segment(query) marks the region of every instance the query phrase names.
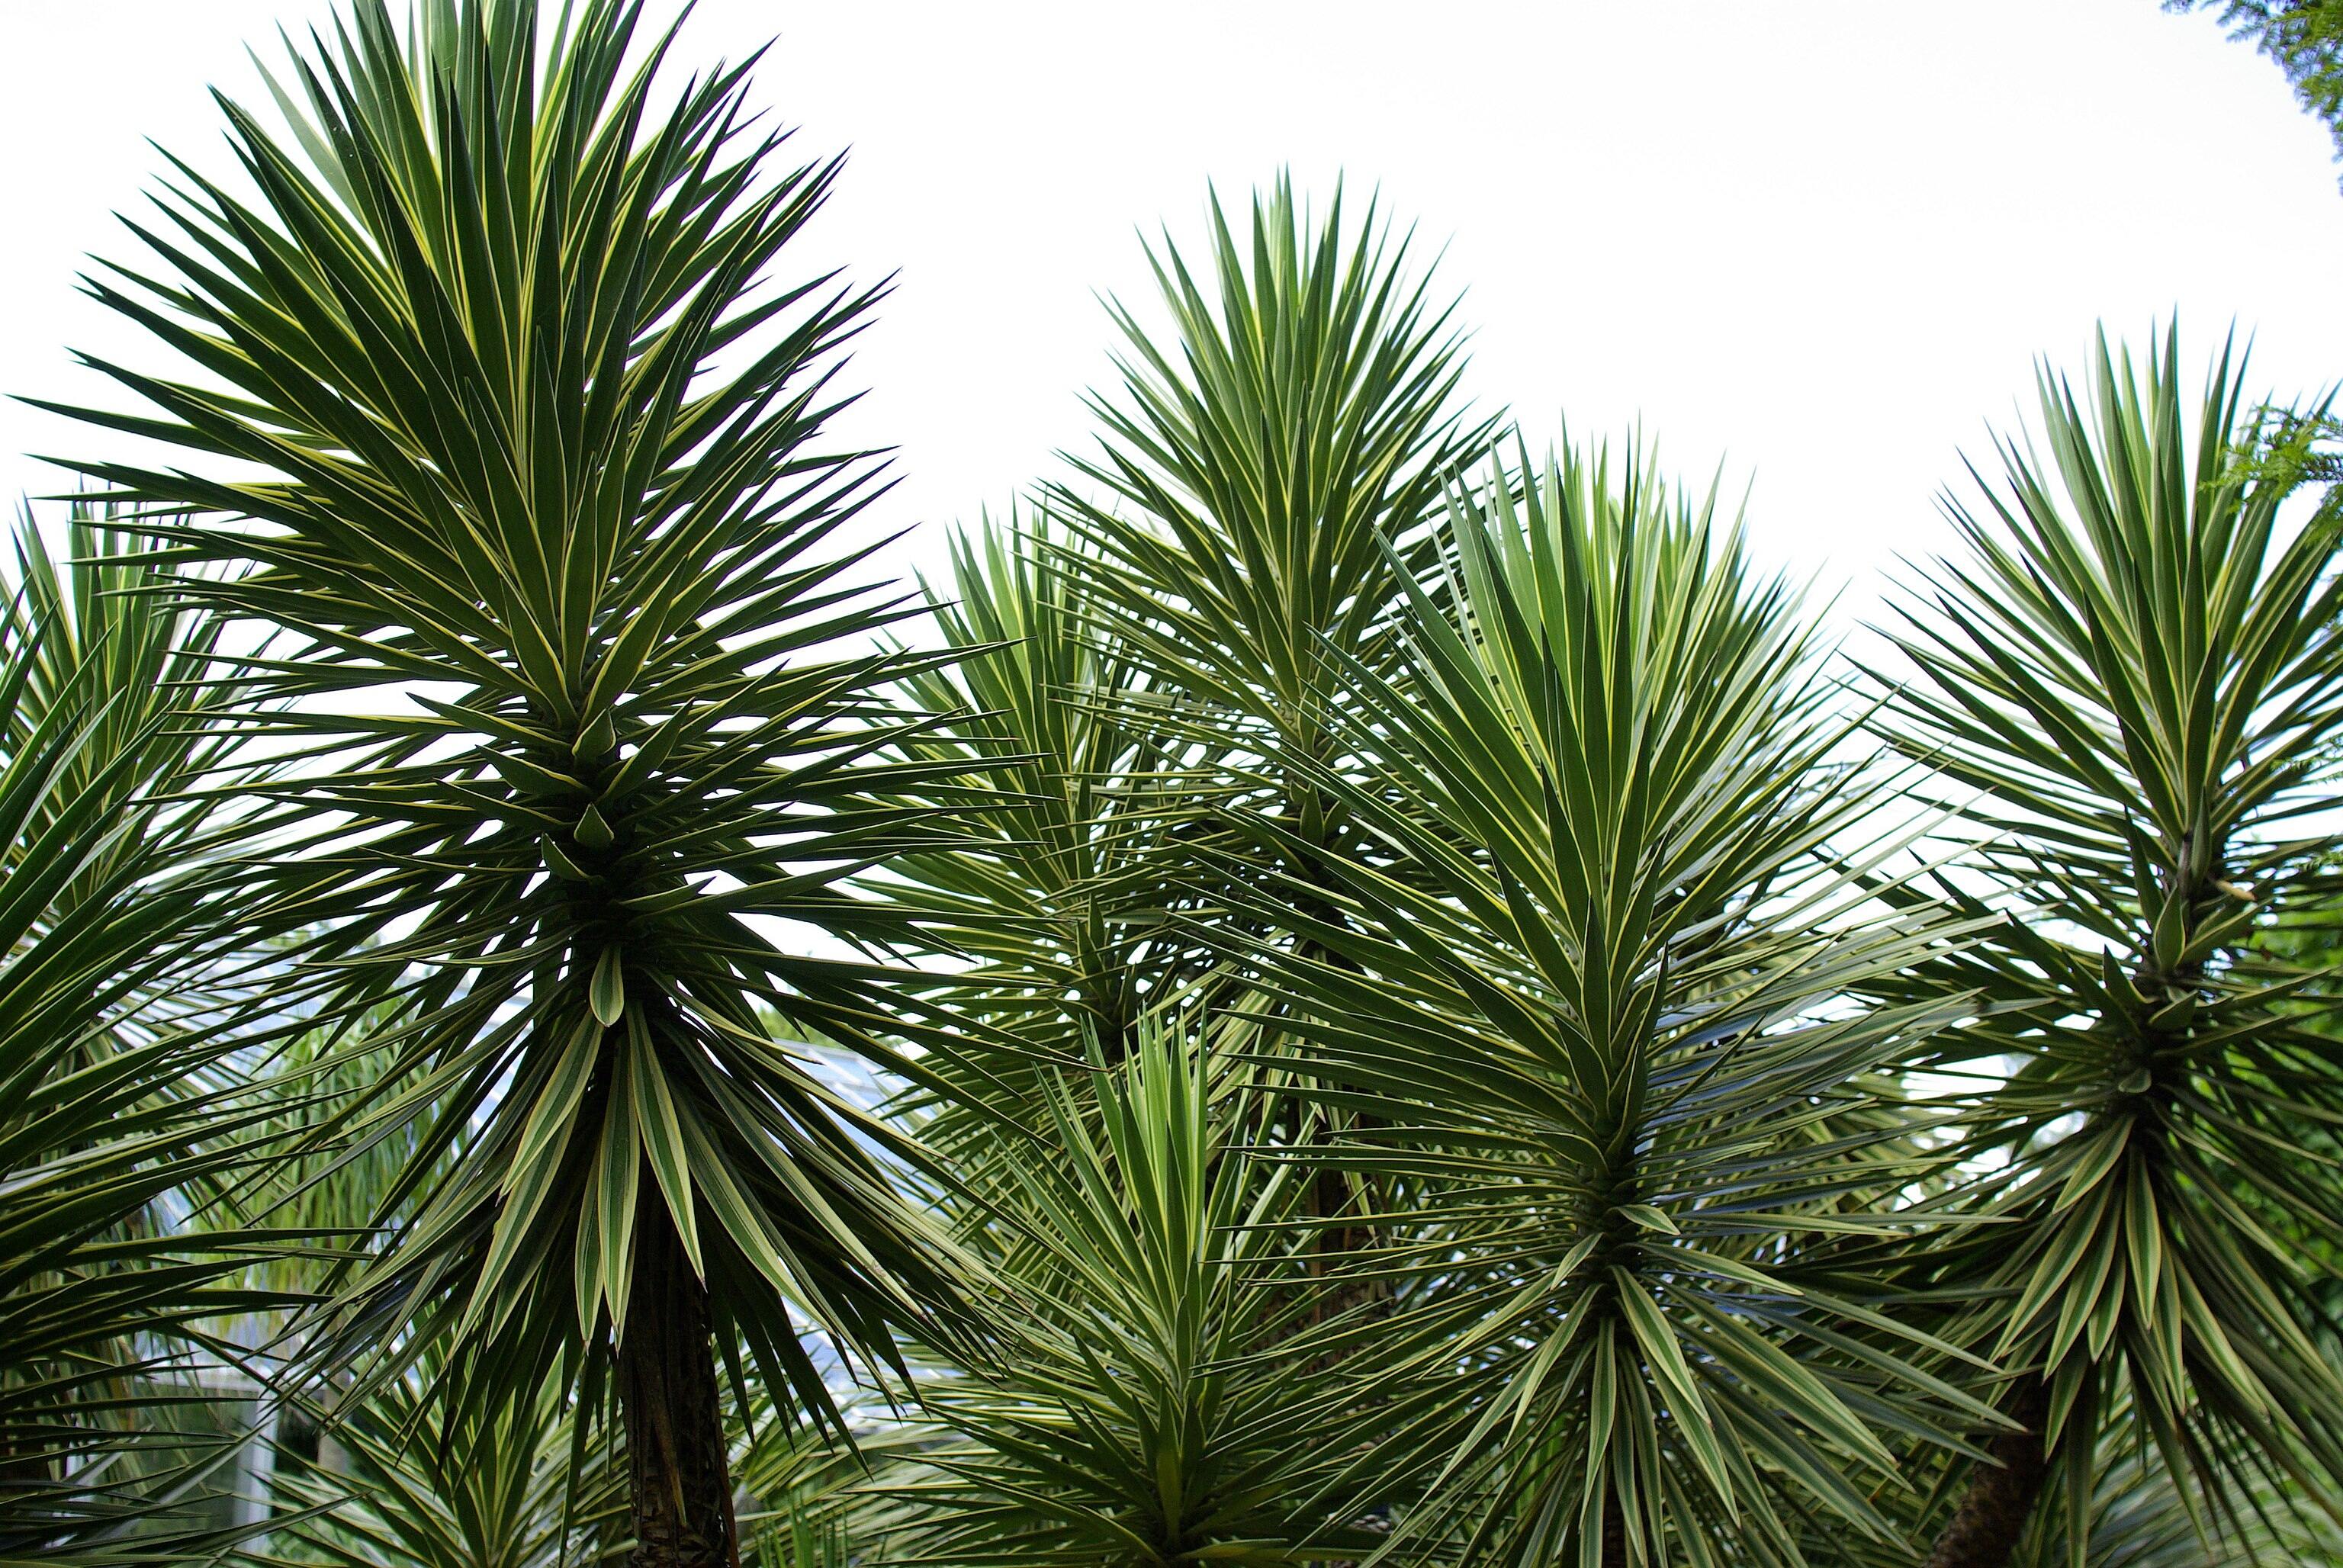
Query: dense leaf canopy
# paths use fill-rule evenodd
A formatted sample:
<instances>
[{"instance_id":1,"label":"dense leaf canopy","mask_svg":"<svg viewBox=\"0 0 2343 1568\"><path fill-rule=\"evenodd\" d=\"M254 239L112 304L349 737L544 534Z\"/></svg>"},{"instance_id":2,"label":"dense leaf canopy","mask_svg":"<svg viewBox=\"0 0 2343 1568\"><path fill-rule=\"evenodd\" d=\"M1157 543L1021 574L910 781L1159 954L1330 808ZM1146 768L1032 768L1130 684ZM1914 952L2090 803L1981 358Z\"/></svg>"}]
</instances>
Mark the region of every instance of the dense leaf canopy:
<instances>
[{"instance_id":1,"label":"dense leaf canopy","mask_svg":"<svg viewBox=\"0 0 2343 1568\"><path fill-rule=\"evenodd\" d=\"M354 0L251 112L226 100L235 177L179 163L127 261L88 285L148 339L100 368L133 405L77 411L150 454L96 465L62 553L19 528L0 677L0 1563L221 1560L353 1568L870 1563L1863 1568L2343 1560L2343 1069L2334 1020L2343 601L2328 408L2261 407L2226 350L2192 403L2175 331L2137 362L2107 346L1947 501L1962 554L1918 568L1858 664L1715 501L1669 479L1652 447L1534 438L1468 406L1463 331L1405 236L1375 209L1273 188L1150 249L1158 299L1111 307L1119 384L1090 400L1099 438L950 545L949 579L893 590L862 528L883 468L832 437L844 350L880 298L799 260L840 170L749 113L748 65L682 75L637 1ZM2317 6L2230 6L2317 93Z\"/></svg>"}]
</instances>

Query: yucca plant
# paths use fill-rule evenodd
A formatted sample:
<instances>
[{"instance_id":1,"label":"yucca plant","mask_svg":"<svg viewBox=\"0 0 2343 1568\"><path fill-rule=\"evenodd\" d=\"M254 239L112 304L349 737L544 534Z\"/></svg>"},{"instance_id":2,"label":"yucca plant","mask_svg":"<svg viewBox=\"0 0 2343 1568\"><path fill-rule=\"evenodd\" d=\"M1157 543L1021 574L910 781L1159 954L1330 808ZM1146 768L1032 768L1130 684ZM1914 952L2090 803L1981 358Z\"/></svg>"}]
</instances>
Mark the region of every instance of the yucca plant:
<instances>
[{"instance_id":1,"label":"yucca plant","mask_svg":"<svg viewBox=\"0 0 2343 1568\"><path fill-rule=\"evenodd\" d=\"M55 560L28 516L16 531L15 591L0 618L0 1559L96 1563L216 1547L224 1539L202 1501L206 1480L242 1435L220 1376L236 1372L236 1320L290 1299L245 1286L244 1272L289 1240L227 1225L184 1235L176 1221L209 1186L241 1173L269 1123L269 1106L247 1084L244 1039L226 1025L241 922L231 829L186 791L219 756L224 738L203 722L214 623L191 618L166 596L151 563L85 513L70 523L71 558Z\"/></svg>"},{"instance_id":2,"label":"yucca plant","mask_svg":"<svg viewBox=\"0 0 2343 1568\"><path fill-rule=\"evenodd\" d=\"M427 1359L410 1376L375 1386L362 1402L331 1413L333 1462L291 1455L276 1469L271 1501L295 1516L238 1561L268 1568L315 1564L340 1568L543 1568L608 1559L625 1540L628 1500L623 1464L568 1388L554 1382L513 1404L485 1406L462 1392L460 1382Z\"/></svg>"},{"instance_id":3,"label":"yucca plant","mask_svg":"<svg viewBox=\"0 0 2343 1568\"><path fill-rule=\"evenodd\" d=\"M1874 727L1902 756L1871 762L1796 596L1644 452L1507 458L1463 409L1461 339L1386 226L1308 216L1283 181L1234 225L1214 201L1207 266L1153 252L1168 332L1115 307L1127 345L1096 447L1007 522L960 539L950 589L890 598L844 543L880 472L827 437L841 352L876 296L789 269L840 165L793 160L748 111L746 65L675 82L639 1L426 0L354 0L257 116L224 99L239 178L177 164L143 263L89 284L182 365L96 363L146 407L84 416L170 453L89 469L127 507L55 563L25 533L0 671L0 1558L128 1563L231 1545L182 1509L226 1450L171 1434L203 1363L297 1364L274 1392L333 1432L284 1443L268 1564L1883 1564L2159 1563L2330 1553L2343 1455L2335 988L2307 930L2343 893L2323 810L2343 712L2341 509L2285 513L2325 418L2249 415L2226 357L2192 428L2167 344L2139 376L2102 351L2089 406L2046 378L2046 466L2023 449L1907 628Z\"/></svg>"},{"instance_id":4,"label":"yucca plant","mask_svg":"<svg viewBox=\"0 0 2343 1568\"><path fill-rule=\"evenodd\" d=\"M119 864L153 855L150 865L167 864L174 849L189 846L219 826L217 817L191 800L235 755L236 736L219 718L225 693L210 677L220 629L216 620L191 615L166 592L143 541L116 527L124 507L116 499L74 504L65 523L65 559L56 558L29 510L22 512L15 535L16 595L8 608L11 658L23 664L24 697L11 712L12 736L21 743L53 713L78 710L90 727L65 764L64 789L44 800L43 828L95 786L126 819L146 809L145 834L116 839L98 851L64 899L96 896Z\"/></svg>"},{"instance_id":5,"label":"yucca plant","mask_svg":"<svg viewBox=\"0 0 2343 1568\"><path fill-rule=\"evenodd\" d=\"M407 1375L375 1385L340 1409L289 1406L277 1414L268 1499L277 1521L233 1560L262 1568L545 1568L612 1561L629 1550L628 1478L607 1421L558 1378L518 1404L481 1409L465 1392L465 1371L442 1367L435 1346ZM841 1405L858 1440L846 1449L760 1384L753 1386L740 1422L727 1425L739 1511L740 1560L765 1568L846 1568L857 1550L883 1538L894 1511L874 1490L877 1476L905 1450L934 1440L926 1429L898 1420L874 1422L864 1399Z\"/></svg>"},{"instance_id":6,"label":"yucca plant","mask_svg":"<svg viewBox=\"0 0 2343 1568\"><path fill-rule=\"evenodd\" d=\"M977 963L958 976L1010 1048L980 1053L924 1126L964 1161L956 1215L1033 1309L1010 1314L1004 1356L930 1391L935 1418L956 1434L920 1528L888 1549L983 1561L1182 1561L1192 1554L1346 1560L1376 1545L1345 1513L1334 1478L1363 1444L1335 1412L1378 1395L1294 1341L1345 1305L1291 1249L1312 1250L1308 1212L1345 1209L1342 1182L1312 1182L1219 1152L1223 1142L1316 1136L1320 1119L1275 1089L1282 1069L1214 1111L1206 1168L1179 1174L1187 1201L1252 1226L1173 1265L1131 1249L1111 1128L1143 1116L1120 1077L1080 1070L1124 1063L1166 998L1211 1020L1248 999L1203 930L1260 920L1226 893L1286 855L1287 840L1249 829L1236 804L1306 830L1320 850L1344 841L1312 784L1287 790L1286 749L1320 759L1340 665L1323 648L1382 660L1401 578L1423 565L1423 525L1444 475L1479 439L1453 410L1458 345L1373 215L1354 231L1339 203L1314 226L1285 185L1254 206L1246 246L1214 205L1212 272L1200 283L1168 243L1155 261L1173 332L1161 347L1130 311L1114 313L1131 345L1123 397L1100 400L1101 453L1009 521L962 536L938 620L957 663L910 684L914 706L983 716L920 739L927 757L958 756L998 792L980 835L948 854L899 859L876 884ZM1031 1182L1071 1169L1081 1176L1040 1214ZM1291 1037L1227 1017L1258 1049L1288 1050ZM1258 1370L1220 1370L1220 1357L1262 1357ZM1274 1292L1240 1275L1284 1270ZM1036 1141L1002 1146L1012 1124Z\"/></svg>"},{"instance_id":7,"label":"yucca plant","mask_svg":"<svg viewBox=\"0 0 2343 1568\"><path fill-rule=\"evenodd\" d=\"M1220 786L1219 747L1164 733L1147 709L1152 688L1127 648L1098 626L1081 551L1043 509L954 536L950 592L930 587L936 626L955 663L907 679L906 695L915 709L971 716L920 737L920 756L954 758L994 796L967 816L969 841L950 853L901 858L889 866L883 893L923 912L922 927L943 950L975 961L962 974L964 1006L981 1008L1012 1047L984 1052L984 1080L961 1085L965 1096L1009 1094L1047 1061L1079 1062L1092 1045L1111 1063L1122 1056L1151 998L1175 993L1197 970L1169 915L1189 899L1197 863L1180 840L1197 791Z\"/></svg>"},{"instance_id":8,"label":"yucca plant","mask_svg":"<svg viewBox=\"0 0 2343 1568\"><path fill-rule=\"evenodd\" d=\"M2208 1542L2198 1522L2186 1479L2177 1482L2157 1462L2154 1453L2120 1428L2119 1420L2097 1459L2081 1561L2104 1568L2257 1568L2268 1563L2324 1568L2343 1560L2343 1534L2297 1491L2267 1487L2250 1495L2225 1498L2223 1505L2237 1523L2229 1537ZM2065 1510L2040 1510L2012 1560L2023 1568L2065 1568L2077 1555L2063 1536L2071 1521Z\"/></svg>"},{"instance_id":9,"label":"yucca plant","mask_svg":"<svg viewBox=\"0 0 2343 1568\"><path fill-rule=\"evenodd\" d=\"M910 1478L887 1490L906 1506L890 1540L890 1560L960 1564L1261 1564L1359 1559L1383 1540L1364 1513L1398 1491L1389 1473L1365 1466L1356 1411L1365 1384L1344 1366L1292 1348L1316 1302L1307 1231L1295 1226L1309 1191L1306 1170L1250 1160L1232 1143L1256 1119L1255 1029L1232 1016L1207 1032L1199 1016L1168 1010L1141 1016L1124 1059L1089 1083L1060 1078L1042 1086L1044 1139L1001 1142L967 1177L989 1200L979 1236L1008 1295L1001 1352L984 1365L927 1383L924 1404L944 1440L906 1457Z\"/></svg>"},{"instance_id":10,"label":"yucca plant","mask_svg":"<svg viewBox=\"0 0 2343 1568\"><path fill-rule=\"evenodd\" d=\"M1342 808L1310 775L1338 761L1333 739L1354 664L1384 671L1397 653L1391 623L1404 584L1428 570L1425 526L1454 470L1481 456L1495 421L1469 417L1462 402L1463 333L1410 260L1408 235L1394 236L1373 207L1353 226L1338 188L1322 216L1312 216L1282 176L1235 229L1215 195L1202 266L1192 268L1168 236L1149 254L1166 331L1118 303L1121 387L1089 398L1100 427L1097 447L1042 495L1078 548L1060 550L1050 568L1081 583L1092 634L1144 678L1125 705L1141 732L1204 751L1165 829L1182 848L1185 885L1169 910L1220 927L1261 919L1262 901L1231 894L1272 869L1299 871L1280 891L1322 920L1328 907L1307 890L1331 881L1321 862L1358 849ZM1289 1140L1327 1118L1272 1095L1258 1106L1274 1136ZM1213 973L1213 953L1199 945L1156 981L1164 994ZM1326 1216L1354 1206L1351 1186L1326 1169L1312 1201ZM1330 1253L1359 1246L1366 1237L1335 1227L1322 1238ZM1184 919L1156 940L1163 958L1175 957L1169 933L1192 929ZM1272 917L1261 933L1280 939L1291 927Z\"/></svg>"},{"instance_id":11,"label":"yucca plant","mask_svg":"<svg viewBox=\"0 0 2343 1568\"><path fill-rule=\"evenodd\" d=\"M1926 1369L1948 1350L1882 1315L1865 1282L1832 1261L1835 1241L1906 1224L1896 1190L1926 1172L1879 1095L1881 1074L1956 1012L1945 1001L1848 1007L1847 993L1926 952L1926 923L1885 919L1836 858L1880 799L1861 775L1826 765L1844 731L1824 710L1812 634L1786 587L1751 572L1738 530L1661 481L1649 459L1568 451L1460 489L1438 542L1453 572L1440 594L1413 588L1389 673L1354 659L1342 675L1355 701L1329 729L1349 769L1292 765L1350 817L1375 853L1339 860L1330 918L1299 922L1300 944L1239 945L1350 1132L1314 1157L1403 1183L1407 1201L1376 1205L1377 1267L1410 1276L1393 1314L1357 1330L1373 1361L1448 1377L1445 1421L1404 1422L1381 1442L1390 1464L1436 1463L1431 1495L1403 1520L1384 1560L1509 1563L1796 1563L1808 1517L1852 1539L1896 1540L1882 1495L1898 1485L1889 1434L1950 1445L1981 1408Z\"/></svg>"},{"instance_id":12,"label":"yucca plant","mask_svg":"<svg viewBox=\"0 0 2343 1568\"><path fill-rule=\"evenodd\" d=\"M1986 940L1906 977L1898 994L1974 994L1979 1015L1923 1064L1959 1081L1960 1151L1978 1171L1970 1201L1996 1223L1925 1261L1927 1283L1968 1304L1944 1331L2007 1367L1999 1408L2026 1431L1995 1443L1996 1462L1948 1474L1935 1568L1997 1568L2008 1560L2046 1489L2074 1563L2084 1562L2103 1431L2115 1412L2151 1449L2202 1534L2237 1525L2231 1500L2292 1484L2331 1513L2343 1482L2343 1374L2321 1347L2330 1300L2305 1264L2338 1237L2333 1128L2343 1101L2334 1044L2294 1000L2307 973L2252 958L2258 931L2298 907L2331 901L2328 764L2343 727L2343 587L2333 568L2341 516L2328 504L2297 520L2283 511L2301 472L2256 449L2269 426L2242 400L2243 364L2224 350L2194 407L2183 396L2177 333L2139 367L2100 344L2085 394L2043 372L2041 448L2002 443L2002 484L1948 505L1970 558L1938 568L1897 638L1916 674L1896 689L1885 732L1931 769L1976 832L1943 898L1971 915L1998 914Z\"/></svg>"},{"instance_id":13,"label":"yucca plant","mask_svg":"<svg viewBox=\"0 0 2343 1568\"><path fill-rule=\"evenodd\" d=\"M624 1415L639 1563L726 1563L734 1538L717 1363L734 1351L820 1416L830 1402L797 1312L853 1356L886 1360L903 1324L937 1338L959 1292L939 1231L900 1197L889 1162L920 1158L896 1130L829 1091L769 1022L851 1045L918 1078L887 1031L917 1027L906 990L855 951L900 935L904 912L845 892L840 879L942 833L935 809L895 803L943 764L870 760L918 725L884 694L928 657L858 651L900 608L854 585L831 540L870 492L871 467L824 444L839 345L866 320L873 298L820 276L766 281L830 189L838 162L784 163L779 133L751 128L742 65L659 86L673 35L640 38L636 0L582 0L547 29L529 0L431 0L402 35L384 0L358 0L277 95L288 139L223 100L249 198L184 165L164 200L154 276L126 267L89 286L195 372L101 365L153 411L85 415L173 447L180 465L98 467L156 514L141 525L183 564L245 562L244 575L186 584L216 613L290 634L284 658L249 661L257 726L300 749L278 797L307 812L306 832L274 844L268 918L315 930L294 956L333 983L326 1017L394 1010L367 1048L394 1050L399 1097L341 1129L356 1146L422 1118L412 1177L384 1195L383 1214L412 1217L349 1279L314 1344L381 1378L437 1335L483 1411L532 1392L561 1363L614 1380Z\"/></svg>"},{"instance_id":14,"label":"yucca plant","mask_svg":"<svg viewBox=\"0 0 2343 1568\"><path fill-rule=\"evenodd\" d=\"M892 1539L903 1511L886 1493L903 1458L937 1441L934 1432L906 1415L884 1391L863 1391L842 1412L855 1435L851 1449L829 1442L818 1430L768 1404L744 1431L737 1473L743 1494L755 1504L742 1515L745 1559L762 1568L844 1568L894 1560Z\"/></svg>"},{"instance_id":15,"label":"yucca plant","mask_svg":"<svg viewBox=\"0 0 2343 1568\"><path fill-rule=\"evenodd\" d=\"M1085 548L1056 566L1085 585L1089 618L1145 673L1159 724L1190 714L1181 731L1243 749L1226 767L1219 791L1252 790L1289 823L1281 844L1328 851L1342 843L1342 822L1287 759L1324 766L1353 660L1383 670L1396 652L1389 620L1403 583L1424 566L1423 527L1456 467L1479 457L1491 424L1468 422L1456 391L1463 360L1451 309L1435 308L1427 277L1410 276L1405 236L1395 242L1371 210L1354 230L1345 220L1340 191L1313 224L1282 177L1265 199L1256 198L1242 241L1213 199L1208 274L1200 280L1167 237L1151 258L1171 332L1160 342L1131 308L1113 308L1126 344L1121 393L1090 399L1101 427L1097 453L1076 459L1074 478L1047 487L1048 504Z\"/></svg>"},{"instance_id":16,"label":"yucca plant","mask_svg":"<svg viewBox=\"0 0 2343 1568\"><path fill-rule=\"evenodd\" d=\"M2223 1500L2237 1526L2225 1537L2207 1538L2187 1477L2176 1481L2118 1414L2103 1438L2087 1508L2082 1560L2095 1568L2259 1568L2280 1563L2304 1568L2330 1568L2343 1561L2343 1535L2310 1501L2295 1489L2269 1486ZM2064 1507L2038 1509L2010 1555L2014 1568L2067 1568L2074 1556L2066 1532L2072 1522ZM1818 1528L1807 1544L1808 1560L1844 1568L1910 1568L1916 1555L1908 1546L1881 1547L1854 1543Z\"/></svg>"}]
</instances>

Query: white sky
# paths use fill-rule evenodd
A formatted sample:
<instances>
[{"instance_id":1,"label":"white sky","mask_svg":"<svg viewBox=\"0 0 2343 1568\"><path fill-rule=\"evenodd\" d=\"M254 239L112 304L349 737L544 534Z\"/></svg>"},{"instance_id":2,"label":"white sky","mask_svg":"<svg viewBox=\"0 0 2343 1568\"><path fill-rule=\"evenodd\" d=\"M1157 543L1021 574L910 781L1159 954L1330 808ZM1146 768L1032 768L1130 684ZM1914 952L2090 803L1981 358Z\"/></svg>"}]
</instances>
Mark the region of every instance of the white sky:
<instances>
[{"instance_id":1,"label":"white sky","mask_svg":"<svg viewBox=\"0 0 2343 1568\"><path fill-rule=\"evenodd\" d=\"M1106 377L1110 327L1093 294L1146 289L1137 229L1197 239L1207 179L1236 197L1290 164L1304 190L1323 195L1338 172L1409 222L1474 335L1468 388L1483 407L1509 406L1541 445L1566 413L1576 432L1615 433L1640 417L1678 470L1753 483L1752 524L1765 557L1849 590L1843 608L1864 617L1891 559L1944 543L1932 497L2029 399L2034 355L2079 368L2096 320L2138 342L2177 307L2192 362L2233 322L2257 337L2255 385L2290 397L2343 376L2343 204L2324 130L2298 113L2277 69L2203 16L2168 16L2151 0L1694 0L1493 4L800 4L796 0L701 0L679 57L700 62L779 35L756 91L815 150L852 145L845 182L805 253L900 282L849 374L870 389L852 434L900 448L900 480L877 520L935 525L1001 502L1088 435L1077 392ZM147 137L216 170L227 166L207 85L261 100L244 47L326 15L325 0L0 0L0 391L74 399L120 396L68 361L66 344L158 364L155 352L72 288L85 253L133 254L109 213L132 208L161 165ZM0 408L0 494L57 489L58 474L18 454L112 451L109 438L13 403ZM900 549L898 567L940 560L932 527Z\"/></svg>"}]
</instances>

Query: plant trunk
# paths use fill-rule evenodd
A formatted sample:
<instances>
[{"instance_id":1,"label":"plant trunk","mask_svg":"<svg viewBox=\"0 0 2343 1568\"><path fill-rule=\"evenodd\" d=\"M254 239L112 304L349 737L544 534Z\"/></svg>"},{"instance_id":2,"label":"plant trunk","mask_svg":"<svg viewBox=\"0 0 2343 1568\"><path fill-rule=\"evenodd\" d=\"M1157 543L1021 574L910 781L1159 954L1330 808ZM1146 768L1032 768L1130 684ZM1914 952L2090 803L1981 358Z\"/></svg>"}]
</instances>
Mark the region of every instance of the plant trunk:
<instances>
[{"instance_id":1,"label":"plant trunk","mask_svg":"<svg viewBox=\"0 0 2343 1568\"><path fill-rule=\"evenodd\" d=\"M1624 1511L1618 1497L1607 1496L1604 1503L1601 1553L1602 1568L1631 1568Z\"/></svg>"},{"instance_id":2,"label":"plant trunk","mask_svg":"<svg viewBox=\"0 0 2343 1568\"><path fill-rule=\"evenodd\" d=\"M635 1541L630 1568L737 1568L729 1471L706 1287L691 1268L657 1184L645 1178L638 1205L634 1267L624 1336L617 1349L614 1382L623 1410Z\"/></svg>"},{"instance_id":3,"label":"plant trunk","mask_svg":"<svg viewBox=\"0 0 2343 1568\"><path fill-rule=\"evenodd\" d=\"M1926 1559L1926 1568L2006 1568L2029 1521L2046 1478L2048 1461L2042 1436L2048 1411L2048 1388L2043 1379L2028 1374L2011 1390L2003 1412L2025 1430L1996 1436L1987 1448L1996 1464L1976 1466L1960 1503Z\"/></svg>"}]
</instances>

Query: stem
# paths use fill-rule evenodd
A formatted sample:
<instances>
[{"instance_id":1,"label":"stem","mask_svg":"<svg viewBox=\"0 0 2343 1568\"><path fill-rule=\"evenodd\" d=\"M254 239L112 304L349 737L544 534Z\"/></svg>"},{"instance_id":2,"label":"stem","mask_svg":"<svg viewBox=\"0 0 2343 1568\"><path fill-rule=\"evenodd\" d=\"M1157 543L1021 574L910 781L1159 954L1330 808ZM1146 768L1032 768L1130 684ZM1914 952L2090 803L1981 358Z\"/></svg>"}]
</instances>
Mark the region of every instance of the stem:
<instances>
[{"instance_id":1,"label":"stem","mask_svg":"<svg viewBox=\"0 0 2343 1568\"><path fill-rule=\"evenodd\" d=\"M1980 1464L1973 1471L1966 1491L1927 1559L1926 1568L2006 1568L2032 1514L2047 1476L2048 1458L2041 1437L2048 1409L2048 1387L2043 1378L2028 1374L2011 1389L2003 1412L2025 1430L1997 1435L1987 1448L1996 1464Z\"/></svg>"},{"instance_id":2,"label":"stem","mask_svg":"<svg viewBox=\"0 0 2343 1568\"><path fill-rule=\"evenodd\" d=\"M638 1202L634 1267L624 1336L616 1350L615 1383L623 1411L635 1540L630 1568L728 1568L736 1562L728 1457L710 1333L709 1292L686 1257L662 1193L646 1175Z\"/></svg>"}]
</instances>

